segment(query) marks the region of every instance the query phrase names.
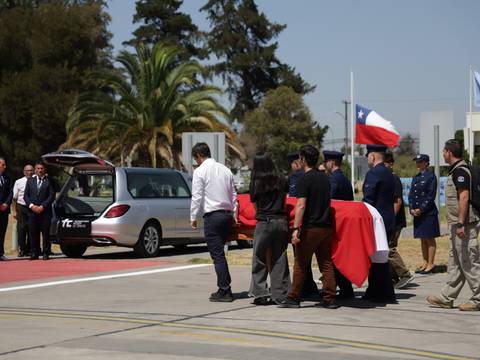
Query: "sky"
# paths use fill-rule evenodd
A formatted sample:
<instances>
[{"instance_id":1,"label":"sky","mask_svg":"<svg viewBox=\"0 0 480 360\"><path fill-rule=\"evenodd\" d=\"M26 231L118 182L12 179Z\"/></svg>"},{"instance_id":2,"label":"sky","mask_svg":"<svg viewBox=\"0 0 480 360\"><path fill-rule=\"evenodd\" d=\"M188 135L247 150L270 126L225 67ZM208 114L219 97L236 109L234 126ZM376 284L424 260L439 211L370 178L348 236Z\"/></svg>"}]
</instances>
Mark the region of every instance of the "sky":
<instances>
[{"instance_id":1,"label":"sky","mask_svg":"<svg viewBox=\"0 0 480 360\"><path fill-rule=\"evenodd\" d=\"M270 21L288 25L278 38L279 48L277 54L281 61L295 67L305 80L317 88L314 92L306 96L305 100L317 122L330 127L326 139L331 148L340 149L344 136L344 121L340 113L344 113L343 99L350 99L350 70L354 75L355 102L375 111L391 122L401 134L411 133L418 137L420 112L425 111L442 111L453 110L457 130L465 126L465 114L469 109L469 66L480 71L479 21L480 1L471 0L256 0L259 10L264 12ZM138 25L131 23L135 10L135 0L109 0L108 4L111 17L110 30L113 35L112 41L116 52L123 48L122 42L131 38L131 34ZM209 24L200 8L207 0L185 0L181 10L189 14L196 25L203 30L208 30Z\"/></svg>"}]
</instances>

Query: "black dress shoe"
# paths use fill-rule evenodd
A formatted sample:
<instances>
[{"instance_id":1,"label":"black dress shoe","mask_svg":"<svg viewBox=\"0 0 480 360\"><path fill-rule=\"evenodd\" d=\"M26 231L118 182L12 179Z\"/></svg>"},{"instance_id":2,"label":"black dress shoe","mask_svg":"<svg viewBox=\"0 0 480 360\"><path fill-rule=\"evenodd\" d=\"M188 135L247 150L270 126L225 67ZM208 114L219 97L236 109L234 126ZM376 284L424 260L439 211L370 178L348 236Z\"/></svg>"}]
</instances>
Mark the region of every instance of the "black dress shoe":
<instances>
[{"instance_id":1,"label":"black dress shoe","mask_svg":"<svg viewBox=\"0 0 480 360\"><path fill-rule=\"evenodd\" d=\"M208 299L212 302L231 302L235 299L233 299L233 295L231 290L224 290L220 289L216 292L211 294L210 298Z\"/></svg>"},{"instance_id":2,"label":"black dress shoe","mask_svg":"<svg viewBox=\"0 0 480 360\"><path fill-rule=\"evenodd\" d=\"M355 295L352 291L352 293L344 293L340 292L335 298L337 300L346 300L355 299Z\"/></svg>"},{"instance_id":3,"label":"black dress shoe","mask_svg":"<svg viewBox=\"0 0 480 360\"><path fill-rule=\"evenodd\" d=\"M322 300L322 301L316 304L315 303L315 307L322 307L328 309L337 309L341 306L339 305L333 301L328 302L324 300Z\"/></svg>"},{"instance_id":4,"label":"black dress shoe","mask_svg":"<svg viewBox=\"0 0 480 360\"><path fill-rule=\"evenodd\" d=\"M43 260L49 260L49 256L48 253L45 253L43 256Z\"/></svg>"},{"instance_id":5,"label":"black dress shoe","mask_svg":"<svg viewBox=\"0 0 480 360\"><path fill-rule=\"evenodd\" d=\"M276 304L274 300L267 296L261 296L263 297L258 297L253 300L252 304L260 306L265 306L272 305Z\"/></svg>"},{"instance_id":6,"label":"black dress shoe","mask_svg":"<svg viewBox=\"0 0 480 360\"><path fill-rule=\"evenodd\" d=\"M40 257L39 256L35 254L31 254L33 255L30 255L30 260L36 260Z\"/></svg>"},{"instance_id":7,"label":"black dress shoe","mask_svg":"<svg viewBox=\"0 0 480 360\"><path fill-rule=\"evenodd\" d=\"M288 298L287 298L278 303L278 307L281 308L300 308L300 302L299 300L295 300Z\"/></svg>"},{"instance_id":8,"label":"black dress shoe","mask_svg":"<svg viewBox=\"0 0 480 360\"><path fill-rule=\"evenodd\" d=\"M21 249L18 253L18 257L25 257L25 254Z\"/></svg>"}]
</instances>

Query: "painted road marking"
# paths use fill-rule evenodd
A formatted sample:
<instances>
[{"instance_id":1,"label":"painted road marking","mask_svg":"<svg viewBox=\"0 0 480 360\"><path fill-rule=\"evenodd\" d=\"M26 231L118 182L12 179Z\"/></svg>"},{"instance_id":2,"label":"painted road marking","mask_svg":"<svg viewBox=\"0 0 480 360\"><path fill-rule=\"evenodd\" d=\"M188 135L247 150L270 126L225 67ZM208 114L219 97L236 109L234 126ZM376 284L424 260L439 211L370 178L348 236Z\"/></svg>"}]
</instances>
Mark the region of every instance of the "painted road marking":
<instances>
[{"instance_id":1,"label":"painted road marking","mask_svg":"<svg viewBox=\"0 0 480 360\"><path fill-rule=\"evenodd\" d=\"M211 331L225 333L253 335L292 340L303 341L312 343L343 346L367 350L371 350L399 354L428 357L428 358L446 360L475 360L474 358L407 348L356 341L350 340L343 340L325 337L315 336L309 336L290 333L244 328L188 324L145 319L102 315L93 315L73 314L64 312L44 311L23 311L3 309L0 308L0 315L11 316L38 317L61 318L100 321L122 322L131 324L152 325L174 328L181 328L185 329Z\"/></svg>"},{"instance_id":2,"label":"painted road marking","mask_svg":"<svg viewBox=\"0 0 480 360\"><path fill-rule=\"evenodd\" d=\"M192 265L189 265L157 269L140 271L117 274L106 275L100 276L79 278L55 281L31 284L27 285L17 286L12 287L0 288L0 292L5 292L38 288L68 284L102 280L138 276L147 275L151 274L167 272L191 269L204 267L208 266L212 266L212 264L196 264Z\"/></svg>"}]
</instances>

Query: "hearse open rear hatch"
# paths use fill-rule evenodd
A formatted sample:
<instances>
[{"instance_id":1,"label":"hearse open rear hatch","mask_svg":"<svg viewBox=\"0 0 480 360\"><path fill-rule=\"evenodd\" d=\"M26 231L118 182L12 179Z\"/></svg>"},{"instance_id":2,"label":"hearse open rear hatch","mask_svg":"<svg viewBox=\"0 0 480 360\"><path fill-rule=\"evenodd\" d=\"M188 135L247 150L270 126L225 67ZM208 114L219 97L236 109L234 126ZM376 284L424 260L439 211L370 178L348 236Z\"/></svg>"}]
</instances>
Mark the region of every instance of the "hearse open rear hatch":
<instances>
[{"instance_id":1,"label":"hearse open rear hatch","mask_svg":"<svg viewBox=\"0 0 480 360\"><path fill-rule=\"evenodd\" d=\"M115 168L113 164L89 152L75 149L67 149L43 155L42 159L47 164L62 167L69 168L68 177L54 204L59 236L66 238L86 238L91 232L91 222L103 214L108 207L115 201Z\"/></svg>"},{"instance_id":2,"label":"hearse open rear hatch","mask_svg":"<svg viewBox=\"0 0 480 360\"><path fill-rule=\"evenodd\" d=\"M81 166L84 170L92 166L92 171L93 169L100 170L101 168L108 169L113 169L114 165L89 152L81 150L75 149L68 149L54 152L43 155L42 158L45 163L49 165L64 167L79 167Z\"/></svg>"}]
</instances>

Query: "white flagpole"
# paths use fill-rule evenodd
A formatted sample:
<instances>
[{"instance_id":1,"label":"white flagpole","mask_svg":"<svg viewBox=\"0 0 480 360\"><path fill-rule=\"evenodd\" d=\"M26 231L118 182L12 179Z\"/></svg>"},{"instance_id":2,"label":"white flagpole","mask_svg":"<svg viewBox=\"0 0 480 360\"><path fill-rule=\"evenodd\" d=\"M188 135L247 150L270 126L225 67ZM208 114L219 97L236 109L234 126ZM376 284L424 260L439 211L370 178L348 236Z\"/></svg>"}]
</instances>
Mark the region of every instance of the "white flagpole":
<instances>
[{"instance_id":1,"label":"white flagpole","mask_svg":"<svg viewBox=\"0 0 480 360\"><path fill-rule=\"evenodd\" d=\"M355 171L354 144L355 134L355 124L356 114L354 98L354 85L353 70L351 70L350 79L350 109L351 131L351 178L352 188L355 189L355 179L354 175Z\"/></svg>"},{"instance_id":2,"label":"white flagpole","mask_svg":"<svg viewBox=\"0 0 480 360\"><path fill-rule=\"evenodd\" d=\"M472 112L473 114L473 72L472 67L470 64L469 77L469 93L470 97L469 102L469 121L467 122L468 130L468 137L469 137L468 141L469 147L468 146L469 154L469 159L471 164L473 162L474 142L474 138L472 129L473 123Z\"/></svg>"}]
</instances>

